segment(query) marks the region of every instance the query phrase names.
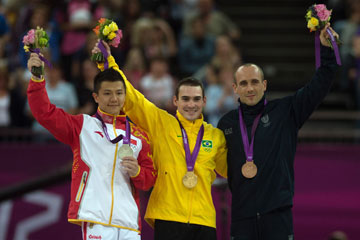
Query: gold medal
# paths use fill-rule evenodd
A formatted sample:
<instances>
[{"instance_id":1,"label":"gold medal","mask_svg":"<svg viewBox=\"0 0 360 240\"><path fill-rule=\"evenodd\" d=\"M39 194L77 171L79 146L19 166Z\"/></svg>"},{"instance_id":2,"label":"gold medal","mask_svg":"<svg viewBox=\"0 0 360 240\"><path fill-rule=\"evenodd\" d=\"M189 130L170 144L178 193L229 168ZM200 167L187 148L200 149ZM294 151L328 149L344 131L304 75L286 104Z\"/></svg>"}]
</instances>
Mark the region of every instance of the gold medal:
<instances>
[{"instance_id":1,"label":"gold medal","mask_svg":"<svg viewBox=\"0 0 360 240\"><path fill-rule=\"evenodd\" d=\"M182 180L185 187L190 189L195 187L197 184L197 175L192 171L188 171L185 175Z\"/></svg>"},{"instance_id":2,"label":"gold medal","mask_svg":"<svg viewBox=\"0 0 360 240\"><path fill-rule=\"evenodd\" d=\"M133 151L129 144L124 144L119 148L118 155L121 160L124 157L133 156Z\"/></svg>"},{"instance_id":3,"label":"gold medal","mask_svg":"<svg viewBox=\"0 0 360 240\"><path fill-rule=\"evenodd\" d=\"M252 178L256 176L257 172L257 168L253 161L246 161L245 165L244 163L241 170L241 171L244 177L247 178Z\"/></svg>"}]
</instances>

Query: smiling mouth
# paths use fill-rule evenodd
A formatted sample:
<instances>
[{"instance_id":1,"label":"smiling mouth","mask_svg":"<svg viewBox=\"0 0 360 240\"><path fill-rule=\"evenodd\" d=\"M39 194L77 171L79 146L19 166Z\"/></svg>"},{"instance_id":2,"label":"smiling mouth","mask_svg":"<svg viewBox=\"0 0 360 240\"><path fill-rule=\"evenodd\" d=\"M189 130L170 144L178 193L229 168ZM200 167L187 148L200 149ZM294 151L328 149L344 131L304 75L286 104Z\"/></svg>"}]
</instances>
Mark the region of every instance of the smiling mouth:
<instances>
[{"instance_id":1,"label":"smiling mouth","mask_svg":"<svg viewBox=\"0 0 360 240\"><path fill-rule=\"evenodd\" d=\"M196 110L185 110L185 112L190 113L196 113L198 111Z\"/></svg>"}]
</instances>

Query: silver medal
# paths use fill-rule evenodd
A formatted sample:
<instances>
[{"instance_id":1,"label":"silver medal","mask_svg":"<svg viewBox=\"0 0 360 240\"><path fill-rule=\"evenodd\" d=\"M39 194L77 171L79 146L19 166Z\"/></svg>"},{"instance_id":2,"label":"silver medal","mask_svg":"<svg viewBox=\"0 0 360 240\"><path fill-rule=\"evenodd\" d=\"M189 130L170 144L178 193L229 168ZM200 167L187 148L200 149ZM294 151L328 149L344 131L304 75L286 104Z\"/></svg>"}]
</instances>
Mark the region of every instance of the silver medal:
<instances>
[{"instance_id":1,"label":"silver medal","mask_svg":"<svg viewBox=\"0 0 360 240\"><path fill-rule=\"evenodd\" d=\"M119 148L118 155L120 159L123 159L125 157L131 156L132 158L133 154L133 151L129 144L124 144Z\"/></svg>"}]
</instances>

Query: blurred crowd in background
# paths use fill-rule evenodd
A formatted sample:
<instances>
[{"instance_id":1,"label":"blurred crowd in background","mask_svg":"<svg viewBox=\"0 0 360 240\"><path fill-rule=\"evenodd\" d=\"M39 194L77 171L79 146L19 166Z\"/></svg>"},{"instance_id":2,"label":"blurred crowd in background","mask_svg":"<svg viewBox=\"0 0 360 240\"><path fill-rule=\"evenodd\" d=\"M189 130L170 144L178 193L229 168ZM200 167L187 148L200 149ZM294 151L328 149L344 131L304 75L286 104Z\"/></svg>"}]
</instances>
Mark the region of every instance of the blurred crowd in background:
<instances>
[{"instance_id":1,"label":"blurred crowd in background","mask_svg":"<svg viewBox=\"0 0 360 240\"><path fill-rule=\"evenodd\" d=\"M138 89L152 102L171 113L176 112L171 100L176 83L183 77L194 76L204 83L208 103L204 111L204 119L215 126L222 115L237 106L237 99L232 90L233 75L238 66L246 61L246 56L242 56L240 42L242 35L241 31L227 15L219 9L220 1L210 0L71 0L64 1L17 0L0 0L0 128L5 129L30 129L35 132L44 133L39 140L51 139L50 135L33 119L26 100L26 89L31 75L26 66L28 57L23 48L22 39L29 29L39 26L44 28L50 37L50 45L44 52L45 57L52 63L53 68L46 68L45 76L50 102L72 114L95 114L96 106L92 98L93 78L98 72L95 63L90 61L91 50L98 39L92 30L101 16L114 20L123 32L123 37L118 48L112 48L112 53L120 67L134 86ZM343 61L341 87L356 98L356 107L360 109L360 0L339 1L329 0L327 4L333 9L332 25L342 38L341 54Z\"/></svg>"}]
</instances>

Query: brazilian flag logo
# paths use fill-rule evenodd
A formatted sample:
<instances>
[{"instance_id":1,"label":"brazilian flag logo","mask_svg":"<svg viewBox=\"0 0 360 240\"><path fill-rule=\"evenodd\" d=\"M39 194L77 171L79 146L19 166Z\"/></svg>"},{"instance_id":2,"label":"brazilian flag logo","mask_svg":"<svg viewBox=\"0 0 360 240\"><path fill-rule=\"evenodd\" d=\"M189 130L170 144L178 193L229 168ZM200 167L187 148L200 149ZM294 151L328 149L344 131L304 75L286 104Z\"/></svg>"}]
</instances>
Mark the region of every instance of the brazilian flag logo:
<instances>
[{"instance_id":1,"label":"brazilian flag logo","mask_svg":"<svg viewBox=\"0 0 360 240\"><path fill-rule=\"evenodd\" d=\"M202 147L207 148L212 148L212 141L210 140L202 140Z\"/></svg>"},{"instance_id":2,"label":"brazilian flag logo","mask_svg":"<svg viewBox=\"0 0 360 240\"><path fill-rule=\"evenodd\" d=\"M213 145L211 140L202 140L202 146L204 151L208 153L210 153L212 151L212 147Z\"/></svg>"}]
</instances>

